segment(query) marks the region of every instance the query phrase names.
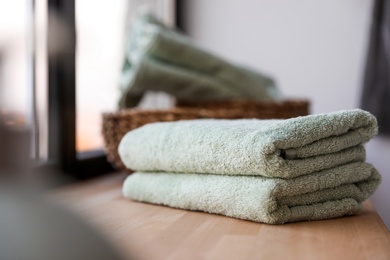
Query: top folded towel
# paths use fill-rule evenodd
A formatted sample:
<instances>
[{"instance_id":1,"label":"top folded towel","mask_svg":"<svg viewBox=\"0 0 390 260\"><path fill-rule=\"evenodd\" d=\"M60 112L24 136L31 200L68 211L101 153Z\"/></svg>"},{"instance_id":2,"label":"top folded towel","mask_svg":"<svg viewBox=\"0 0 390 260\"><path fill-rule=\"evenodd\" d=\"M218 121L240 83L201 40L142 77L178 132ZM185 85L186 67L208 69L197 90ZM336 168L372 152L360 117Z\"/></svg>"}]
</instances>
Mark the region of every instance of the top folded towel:
<instances>
[{"instance_id":1,"label":"top folded towel","mask_svg":"<svg viewBox=\"0 0 390 260\"><path fill-rule=\"evenodd\" d=\"M284 120L217 120L211 119L156 123L149 124L129 132L124 137L119 146L119 153L124 164L130 169L141 171L160 171L190 173L223 174L232 175L260 175L268 177L292 178L356 161L363 161L365 157L365 150L362 145L377 134L377 123L375 117L369 113L359 109L355 109L324 114L312 115Z\"/></svg>"}]
</instances>

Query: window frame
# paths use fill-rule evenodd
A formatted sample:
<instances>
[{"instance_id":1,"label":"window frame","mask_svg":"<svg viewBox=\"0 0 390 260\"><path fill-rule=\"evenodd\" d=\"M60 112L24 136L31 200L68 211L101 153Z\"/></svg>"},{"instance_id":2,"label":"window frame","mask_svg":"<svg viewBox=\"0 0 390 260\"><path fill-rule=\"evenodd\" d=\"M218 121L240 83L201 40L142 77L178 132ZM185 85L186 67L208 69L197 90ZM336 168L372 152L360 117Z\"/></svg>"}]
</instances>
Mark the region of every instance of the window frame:
<instances>
[{"instance_id":1,"label":"window frame","mask_svg":"<svg viewBox=\"0 0 390 260\"><path fill-rule=\"evenodd\" d=\"M61 38L63 35L57 30L56 25L49 21L47 29L48 31L48 137L48 162L54 162L56 168L69 175L78 179L86 179L115 171L109 162L103 150L95 150L84 152L77 152L76 145L76 62L76 32L75 9L75 0L48 0L48 15L58 17L63 25L65 25L69 33L68 37L60 39L65 42L65 48L56 53L50 51L51 49L52 39ZM182 1L176 0L174 2L176 8L174 10L176 25L179 29L183 29L182 24L183 19L181 10L183 5Z\"/></svg>"},{"instance_id":2,"label":"window frame","mask_svg":"<svg viewBox=\"0 0 390 260\"><path fill-rule=\"evenodd\" d=\"M114 170L107 160L103 150L91 151L78 153L76 149L76 33L75 10L75 0L48 0L48 15L58 17L68 30L68 37L61 38L61 33L57 30L56 25L49 20L48 25L48 122L48 138L49 143L48 152L48 160L57 162L59 168L64 172L79 179L84 179L94 177ZM52 40L60 38L65 41L64 48L57 52L50 51L53 43Z\"/></svg>"}]
</instances>

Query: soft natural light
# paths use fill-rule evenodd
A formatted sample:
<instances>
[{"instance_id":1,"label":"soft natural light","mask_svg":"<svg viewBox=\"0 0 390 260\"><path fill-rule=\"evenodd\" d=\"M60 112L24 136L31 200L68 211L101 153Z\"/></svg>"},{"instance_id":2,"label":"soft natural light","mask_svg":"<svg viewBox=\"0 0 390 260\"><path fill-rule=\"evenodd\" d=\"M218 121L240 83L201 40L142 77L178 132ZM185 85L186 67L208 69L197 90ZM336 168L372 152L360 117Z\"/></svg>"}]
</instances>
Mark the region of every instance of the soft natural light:
<instances>
[{"instance_id":1,"label":"soft natural light","mask_svg":"<svg viewBox=\"0 0 390 260\"><path fill-rule=\"evenodd\" d=\"M132 19L139 6L144 5L148 5L155 11L158 16L168 24L172 25L174 21L173 17L173 5L171 0L117 0L113 1L103 0L97 0L93 1L93 8L91 8L91 1L83 0L78 0L76 3L76 31L77 35L76 74L76 99L77 103L76 124L76 148L78 152L103 148L103 140L101 131L102 119L102 113L116 111L120 93L119 88L119 82L122 65L124 58L124 48L126 40L126 33L129 31ZM157 102L154 98L152 102Z\"/></svg>"},{"instance_id":2,"label":"soft natural light","mask_svg":"<svg viewBox=\"0 0 390 260\"><path fill-rule=\"evenodd\" d=\"M118 83L123 59L125 27L126 23L127 4L127 0L106 1L108 0L97 0L93 1L93 8L91 8L91 1L84 0L76 1L76 22L77 44L76 69L77 133L76 147L78 151L82 151L95 149L103 147L101 131L101 114L104 112L114 111L119 97L119 88Z\"/></svg>"},{"instance_id":3,"label":"soft natural light","mask_svg":"<svg viewBox=\"0 0 390 260\"><path fill-rule=\"evenodd\" d=\"M0 0L0 100L1 106L0 108L3 113L16 113L25 117L29 111L29 107L30 103L28 97L32 93L29 93L29 79L31 75L30 58L29 53L30 49L29 34L29 26L28 19L30 19L31 11L29 8L29 1L23 0Z\"/></svg>"}]
</instances>

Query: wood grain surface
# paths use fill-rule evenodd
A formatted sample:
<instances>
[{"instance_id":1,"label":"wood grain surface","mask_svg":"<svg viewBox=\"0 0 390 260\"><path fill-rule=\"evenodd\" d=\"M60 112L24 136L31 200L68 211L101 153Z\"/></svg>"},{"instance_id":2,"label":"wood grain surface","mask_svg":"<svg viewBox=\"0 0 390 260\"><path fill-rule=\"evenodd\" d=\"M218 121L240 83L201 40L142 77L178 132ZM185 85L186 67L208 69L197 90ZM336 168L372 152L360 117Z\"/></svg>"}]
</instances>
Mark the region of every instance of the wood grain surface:
<instances>
[{"instance_id":1,"label":"wood grain surface","mask_svg":"<svg viewBox=\"0 0 390 260\"><path fill-rule=\"evenodd\" d=\"M125 177L124 173L116 173L98 179L66 187L56 191L53 196L61 203L76 212L101 231L126 258L139 259L390 259L390 234L369 200L364 203L364 209L359 215L324 221L301 222L281 225L268 225L200 212L193 212L131 201L123 197L121 193L121 186Z\"/></svg>"}]
</instances>

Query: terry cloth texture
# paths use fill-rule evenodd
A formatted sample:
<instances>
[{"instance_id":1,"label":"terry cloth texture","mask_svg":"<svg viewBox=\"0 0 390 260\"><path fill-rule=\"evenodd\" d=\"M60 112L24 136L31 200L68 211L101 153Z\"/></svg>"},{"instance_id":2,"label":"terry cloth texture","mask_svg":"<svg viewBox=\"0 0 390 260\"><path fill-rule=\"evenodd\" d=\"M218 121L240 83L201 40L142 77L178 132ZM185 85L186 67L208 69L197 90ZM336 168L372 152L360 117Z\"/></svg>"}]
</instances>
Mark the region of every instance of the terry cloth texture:
<instances>
[{"instance_id":1,"label":"terry cloth texture","mask_svg":"<svg viewBox=\"0 0 390 260\"><path fill-rule=\"evenodd\" d=\"M202 174L189 174L153 172L140 172L130 175L125 181L123 187L123 196L139 201L165 205L177 208L220 214L232 217L271 224L281 224L294 221L328 219L356 213L362 207L361 202L368 198L376 189L380 181L380 175L371 165L361 162L357 162L291 179L269 178L258 176L237 176Z\"/></svg>"},{"instance_id":2,"label":"terry cloth texture","mask_svg":"<svg viewBox=\"0 0 390 260\"><path fill-rule=\"evenodd\" d=\"M324 114L312 115L284 120L217 120L211 119L156 123L149 124L129 132L124 137L119 146L119 153L123 162L127 168L139 171L155 171L233 175L259 175L269 177L292 178L335 167L353 162L365 160L365 150L362 145L373 137L377 132L377 125L375 117L362 110L356 109Z\"/></svg>"},{"instance_id":3,"label":"terry cloth texture","mask_svg":"<svg viewBox=\"0 0 390 260\"><path fill-rule=\"evenodd\" d=\"M165 26L147 11L142 9L134 21L126 50L125 62L122 70L121 87L122 93L119 103L120 108L136 106L145 91L164 91L180 99L213 100L217 99L240 98L259 100L279 100L279 93L272 78L261 73L232 64L196 46L190 39L179 32Z\"/></svg>"},{"instance_id":4,"label":"terry cloth texture","mask_svg":"<svg viewBox=\"0 0 390 260\"><path fill-rule=\"evenodd\" d=\"M134 130L125 135L119 146L119 153L124 163L128 168L138 171L127 178L123 186L124 196L135 200L191 210L196 210L265 223L274 224L306 220L316 220L333 218L357 213L362 206L361 203L375 191L380 182L380 175L372 165L365 163L365 151L363 144L371 139L377 132L376 119L370 113L357 109L324 114L313 115L284 120L193 120L163 123L153 123Z\"/></svg>"}]
</instances>

